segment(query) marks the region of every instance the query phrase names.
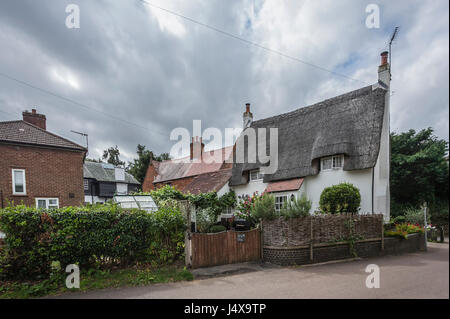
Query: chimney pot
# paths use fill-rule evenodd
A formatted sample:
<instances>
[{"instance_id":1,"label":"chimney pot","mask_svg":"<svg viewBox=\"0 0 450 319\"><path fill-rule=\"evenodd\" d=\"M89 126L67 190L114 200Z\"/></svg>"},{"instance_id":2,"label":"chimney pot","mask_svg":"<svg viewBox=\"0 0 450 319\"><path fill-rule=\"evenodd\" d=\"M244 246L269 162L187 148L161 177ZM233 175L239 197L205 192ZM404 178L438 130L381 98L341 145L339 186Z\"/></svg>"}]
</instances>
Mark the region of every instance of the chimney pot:
<instances>
[{"instance_id":1,"label":"chimney pot","mask_svg":"<svg viewBox=\"0 0 450 319\"><path fill-rule=\"evenodd\" d=\"M387 64L388 62L388 51L385 51L381 53L381 66L383 66Z\"/></svg>"},{"instance_id":2,"label":"chimney pot","mask_svg":"<svg viewBox=\"0 0 450 319\"><path fill-rule=\"evenodd\" d=\"M246 112L249 113L250 111L250 103L246 103Z\"/></svg>"},{"instance_id":3,"label":"chimney pot","mask_svg":"<svg viewBox=\"0 0 450 319\"><path fill-rule=\"evenodd\" d=\"M202 142L202 137L195 136L197 137L193 138L195 137L192 137L192 142L190 145L190 160L197 159L195 160L202 159L202 154L204 151L205 144Z\"/></svg>"}]
</instances>

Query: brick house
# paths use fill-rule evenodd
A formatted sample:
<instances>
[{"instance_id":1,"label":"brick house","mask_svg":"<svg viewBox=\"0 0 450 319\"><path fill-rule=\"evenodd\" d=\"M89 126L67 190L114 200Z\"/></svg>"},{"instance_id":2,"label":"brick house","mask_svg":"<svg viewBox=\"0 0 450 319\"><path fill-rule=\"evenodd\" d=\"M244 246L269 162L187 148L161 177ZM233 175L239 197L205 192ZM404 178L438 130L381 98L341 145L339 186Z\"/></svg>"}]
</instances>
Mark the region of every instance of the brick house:
<instances>
[{"instance_id":1,"label":"brick house","mask_svg":"<svg viewBox=\"0 0 450 319\"><path fill-rule=\"evenodd\" d=\"M28 206L46 208L81 205L84 201L83 178L83 163L87 149L79 145L46 130L46 117L42 114L38 114L34 108L31 112L23 111L23 120L0 122L0 207L4 207L10 202L17 204L23 203Z\"/></svg>"},{"instance_id":2,"label":"brick house","mask_svg":"<svg viewBox=\"0 0 450 319\"><path fill-rule=\"evenodd\" d=\"M205 193L215 191L220 196L229 191L228 181L231 176L232 160L233 147L225 147L220 149L204 152L204 144L201 138L192 138L190 146L190 155L187 157L159 162L157 161L152 161L147 169L146 176L143 183L143 191L147 192L161 187L165 185L170 185L183 192L192 194Z\"/></svg>"}]
</instances>

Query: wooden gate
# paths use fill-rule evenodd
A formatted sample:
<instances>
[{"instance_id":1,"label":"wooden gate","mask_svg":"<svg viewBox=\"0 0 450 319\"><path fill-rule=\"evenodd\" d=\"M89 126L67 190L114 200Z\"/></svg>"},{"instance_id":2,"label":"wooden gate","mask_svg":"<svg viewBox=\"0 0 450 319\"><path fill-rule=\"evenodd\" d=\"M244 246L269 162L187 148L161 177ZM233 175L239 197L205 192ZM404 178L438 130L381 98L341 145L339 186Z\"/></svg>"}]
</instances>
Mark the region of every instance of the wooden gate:
<instances>
[{"instance_id":1,"label":"wooden gate","mask_svg":"<svg viewBox=\"0 0 450 319\"><path fill-rule=\"evenodd\" d=\"M192 268L206 267L211 266L252 261L261 259L261 233L259 229L255 229L248 231L229 231L213 234L192 233L190 242L185 244L190 244L190 257L188 262Z\"/></svg>"}]
</instances>

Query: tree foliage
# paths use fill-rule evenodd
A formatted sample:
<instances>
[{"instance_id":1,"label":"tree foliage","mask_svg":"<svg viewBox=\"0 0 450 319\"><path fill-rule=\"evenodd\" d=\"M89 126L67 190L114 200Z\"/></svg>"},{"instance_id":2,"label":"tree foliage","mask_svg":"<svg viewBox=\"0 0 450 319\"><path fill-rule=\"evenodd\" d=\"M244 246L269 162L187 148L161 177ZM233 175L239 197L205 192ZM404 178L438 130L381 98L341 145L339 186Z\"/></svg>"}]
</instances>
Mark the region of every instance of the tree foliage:
<instances>
[{"instance_id":1,"label":"tree foliage","mask_svg":"<svg viewBox=\"0 0 450 319\"><path fill-rule=\"evenodd\" d=\"M152 161L161 161L170 159L169 153L163 153L157 156L150 150L147 150L145 145L138 144L136 150L137 156L139 156L132 161L134 162L129 162L127 168L127 172L134 176L141 184L144 182L145 177L148 167Z\"/></svg>"},{"instance_id":2,"label":"tree foliage","mask_svg":"<svg viewBox=\"0 0 450 319\"><path fill-rule=\"evenodd\" d=\"M115 166L119 166L123 167L125 164L125 162L120 160L120 152L117 145L115 147L111 147L106 150L104 150L102 158L104 160L106 160L106 162Z\"/></svg>"},{"instance_id":3,"label":"tree foliage","mask_svg":"<svg viewBox=\"0 0 450 319\"><path fill-rule=\"evenodd\" d=\"M391 186L390 186L393 209L392 213L394 216L399 213L394 210L400 205L418 207L425 201L431 206L441 201L446 201L448 207L449 175L449 169L445 157L448 150L448 142L440 139L433 135L433 128L428 128L417 132L413 130L399 134L391 133Z\"/></svg>"}]
</instances>

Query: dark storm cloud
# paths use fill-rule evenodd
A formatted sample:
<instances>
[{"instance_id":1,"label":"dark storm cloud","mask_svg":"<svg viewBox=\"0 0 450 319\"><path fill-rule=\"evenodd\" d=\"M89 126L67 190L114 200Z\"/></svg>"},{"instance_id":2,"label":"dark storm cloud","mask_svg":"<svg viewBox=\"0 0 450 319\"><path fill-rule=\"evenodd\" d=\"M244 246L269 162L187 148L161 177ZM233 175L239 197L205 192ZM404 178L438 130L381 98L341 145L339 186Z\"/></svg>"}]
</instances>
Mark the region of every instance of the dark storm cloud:
<instances>
[{"instance_id":1,"label":"dark storm cloud","mask_svg":"<svg viewBox=\"0 0 450 319\"><path fill-rule=\"evenodd\" d=\"M288 111L363 86L360 82L347 80L267 52L149 6L137 0L101 1L30 1L0 1L0 71L95 109L103 114L79 106L0 77L0 107L2 120L20 118L20 111L34 107L46 114L50 130L83 144L82 138L72 134L70 129L89 133L90 156L99 157L103 149L118 144L125 160L131 160L138 142L157 152L168 152L173 144L169 139L169 132L176 127L192 128L192 119L201 119L203 128L240 126L244 103L251 102L254 116L260 118ZM402 33L395 50L391 127L396 130L433 126L440 137L448 138L448 60L448 6L445 2L415 1L379 2L382 13L381 28L376 30L365 28L365 5L357 1L287 1L283 7L278 1L155 1L156 4L285 53L370 83L376 82L379 53L386 48L386 42L394 25L400 24ZM81 29L67 29L65 8L68 3L77 3L81 11Z\"/></svg>"}]
</instances>

